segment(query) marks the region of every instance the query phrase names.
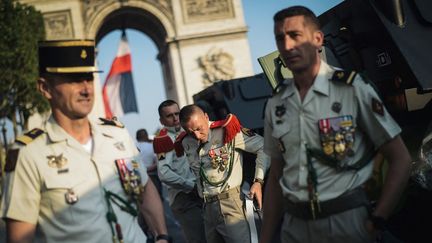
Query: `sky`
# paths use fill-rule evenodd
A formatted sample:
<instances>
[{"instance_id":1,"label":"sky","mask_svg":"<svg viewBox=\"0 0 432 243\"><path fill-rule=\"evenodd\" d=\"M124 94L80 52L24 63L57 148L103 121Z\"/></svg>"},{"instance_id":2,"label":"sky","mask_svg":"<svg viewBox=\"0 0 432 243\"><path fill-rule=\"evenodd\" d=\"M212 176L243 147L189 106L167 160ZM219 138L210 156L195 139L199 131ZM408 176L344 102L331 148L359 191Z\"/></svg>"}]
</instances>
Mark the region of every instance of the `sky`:
<instances>
[{"instance_id":1,"label":"sky","mask_svg":"<svg viewBox=\"0 0 432 243\"><path fill-rule=\"evenodd\" d=\"M131 50L133 76L138 108L138 113L128 113L118 119L125 124L133 138L138 129L145 128L151 134L155 133L161 126L157 110L158 105L167 98L164 89L160 64L156 57L158 53L155 43L147 36L141 32L127 28L126 32ZM273 34L273 23L272 16L279 10L291 6L300 4L308 7L318 15L341 2L341 0L304 0L300 1L286 0L242 0L245 21L248 28L248 39L251 52L254 74L262 73L262 69L256 59L276 50ZM103 38L98 44L98 64L100 69L105 71L100 76L102 86L109 71L113 60L116 54L121 35L121 31L117 30L111 32Z\"/></svg>"}]
</instances>

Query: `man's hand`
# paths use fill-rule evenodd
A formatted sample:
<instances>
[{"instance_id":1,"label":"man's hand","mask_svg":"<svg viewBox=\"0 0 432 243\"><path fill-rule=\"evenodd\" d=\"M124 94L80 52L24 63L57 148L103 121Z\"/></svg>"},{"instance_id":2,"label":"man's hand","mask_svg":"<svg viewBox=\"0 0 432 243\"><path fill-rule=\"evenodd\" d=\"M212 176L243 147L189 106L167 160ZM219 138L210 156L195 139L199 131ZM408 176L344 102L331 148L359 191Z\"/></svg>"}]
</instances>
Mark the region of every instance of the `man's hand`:
<instances>
[{"instance_id":1,"label":"man's hand","mask_svg":"<svg viewBox=\"0 0 432 243\"><path fill-rule=\"evenodd\" d=\"M257 182L254 182L251 187L249 193L249 198L254 199L255 199L258 204L259 209L263 208L262 207L262 187L261 183Z\"/></svg>"}]
</instances>

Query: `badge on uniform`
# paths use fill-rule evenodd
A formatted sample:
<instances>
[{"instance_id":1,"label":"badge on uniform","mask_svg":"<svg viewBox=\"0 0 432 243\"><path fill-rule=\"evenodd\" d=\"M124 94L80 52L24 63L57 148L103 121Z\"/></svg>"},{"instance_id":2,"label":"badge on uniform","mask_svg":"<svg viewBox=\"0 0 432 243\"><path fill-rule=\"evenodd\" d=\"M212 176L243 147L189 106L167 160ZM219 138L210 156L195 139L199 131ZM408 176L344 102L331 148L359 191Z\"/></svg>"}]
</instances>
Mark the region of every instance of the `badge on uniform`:
<instances>
[{"instance_id":1,"label":"badge on uniform","mask_svg":"<svg viewBox=\"0 0 432 243\"><path fill-rule=\"evenodd\" d=\"M63 168L67 165L68 161L63 155L62 152L61 154L57 156L55 155L51 155L47 156L48 162L48 166L52 168L57 168L59 174L68 172L68 168Z\"/></svg>"},{"instance_id":2,"label":"badge on uniform","mask_svg":"<svg viewBox=\"0 0 432 243\"><path fill-rule=\"evenodd\" d=\"M241 129L242 133L249 137L255 136L255 134L252 130L248 128L242 127Z\"/></svg>"},{"instance_id":3,"label":"badge on uniform","mask_svg":"<svg viewBox=\"0 0 432 243\"><path fill-rule=\"evenodd\" d=\"M121 151L125 151L125 146L123 142L118 142L113 145L117 148L117 149Z\"/></svg>"},{"instance_id":4,"label":"badge on uniform","mask_svg":"<svg viewBox=\"0 0 432 243\"><path fill-rule=\"evenodd\" d=\"M208 154L211 160L210 162L213 169L218 169L219 172L224 172L228 164L229 159L229 155L228 150L225 146L223 146L218 148L213 148L209 150Z\"/></svg>"},{"instance_id":5,"label":"badge on uniform","mask_svg":"<svg viewBox=\"0 0 432 243\"><path fill-rule=\"evenodd\" d=\"M139 162L134 159L116 159L115 162L119 175L122 186L127 195L133 199L138 200L142 189L141 179L141 175L139 171Z\"/></svg>"},{"instance_id":6,"label":"badge on uniform","mask_svg":"<svg viewBox=\"0 0 432 243\"><path fill-rule=\"evenodd\" d=\"M281 120L276 120L277 125L278 124L280 124L284 121L280 118L286 113L286 108L284 104L282 104L277 106L276 105L275 115Z\"/></svg>"},{"instance_id":7,"label":"badge on uniform","mask_svg":"<svg viewBox=\"0 0 432 243\"><path fill-rule=\"evenodd\" d=\"M355 128L353 123L353 119L351 115L349 115L336 117L323 119L319 120L319 124L320 138L323 151L326 155L331 156L335 158L340 161L349 156L353 156L354 154L353 148L354 142L354 138Z\"/></svg>"},{"instance_id":8,"label":"badge on uniform","mask_svg":"<svg viewBox=\"0 0 432 243\"><path fill-rule=\"evenodd\" d=\"M374 98L372 98L372 109L373 111L381 116L384 116L384 109L383 105L378 99Z\"/></svg>"},{"instance_id":9,"label":"badge on uniform","mask_svg":"<svg viewBox=\"0 0 432 243\"><path fill-rule=\"evenodd\" d=\"M66 193L65 194L65 199L66 203L70 204L71 205L76 203L77 201L78 203L78 195L72 190L74 189L68 189Z\"/></svg>"}]
</instances>

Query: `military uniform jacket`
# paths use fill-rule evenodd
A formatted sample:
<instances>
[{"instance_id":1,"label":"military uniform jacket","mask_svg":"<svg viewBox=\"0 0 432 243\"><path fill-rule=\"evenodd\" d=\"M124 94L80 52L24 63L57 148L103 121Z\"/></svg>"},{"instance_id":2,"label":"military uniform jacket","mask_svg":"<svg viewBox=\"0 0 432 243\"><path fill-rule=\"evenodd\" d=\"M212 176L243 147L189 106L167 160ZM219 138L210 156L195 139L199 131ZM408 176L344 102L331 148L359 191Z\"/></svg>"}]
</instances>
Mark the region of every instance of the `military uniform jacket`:
<instances>
[{"instance_id":1,"label":"military uniform jacket","mask_svg":"<svg viewBox=\"0 0 432 243\"><path fill-rule=\"evenodd\" d=\"M286 80L284 88L267 102L265 118L265 152L274 158L284 161L283 175L280 182L284 196L294 201L308 201L307 178L308 174L307 163L306 146L333 154L339 148L326 145L328 137L321 135L331 131L337 131L340 135L334 134L330 135L333 144L338 143L334 137L344 135L339 141L344 143L342 149L350 150L350 155L340 156L341 164L353 164L360 160L365 154L379 147L399 134L401 130L383 106L379 97L371 85L367 83L358 75L345 79L342 74L339 81L334 76L336 70L322 61L318 75L302 102L298 91L293 80ZM313 165L317 173L319 200L323 201L337 197L346 191L360 186L370 177L372 170L372 162L359 170L338 171L312 158ZM354 81L349 84L340 81Z\"/></svg>"},{"instance_id":2,"label":"military uniform jacket","mask_svg":"<svg viewBox=\"0 0 432 243\"><path fill-rule=\"evenodd\" d=\"M196 179L193 173L185 156L177 156L173 146L179 132L176 132L174 127L166 127L161 130L159 135L155 137L153 143L158 159L158 175L160 180L168 186L168 194L170 205L172 205L177 194L182 191L187 193L191 191L194 187ZM170 139L165 139L161 136L166 136Z\"/></svg>"},{"instance_id":3,"label":"military uniform jacket","mask_svg":"<svg viewBox=\"0 0 432 243\"><path fill-rule=\"evenodd\" d=\"M229 147L229 143L224 144L224 127L219 127L209 130L208 141L201 148L196 139L188 135L183 139L182 144L187 157L193 171L199 179L198 186L203 187L198 191L203 193L204 196L215 195L227 190L240 186L242 182L242 165L243 161L242 157L241 150L257 154L255 172L255 178L264 179L264 176L269 166L269 157L264 154L263 149L263 138L259 135L243 129L244 132L238 132L233 139L233 147ZM233 158L232 169L231 175L228 177L229 171L228 162L222 172L220 165L216 169L212 165L212 158L226 157ZM209 181L214 182L227 180L219 186L213 186L206 182L200 175L201 166ZM210 127L213 122L209 122Z\"/></svg>"},{"instance_id":4,"label":"military uniform jacket","mask_svg":"<svg viewBox=\"0 0 432 243\"><path fill-rule=\"evenodd\" d=\"M44 133L28 144L20 148L15 169L7 174L4 194L0 216L39 225L43 235L47 242L74 242L97 242L101 243L112 242L112 234L106 217L107 209L107 204L104 198L103 187L127 200L127 197L123 189L115 163L116 159L128 159L139 155L133 141L125 129L114 126L91 123L91 129L93 141L93 153L88 153L81 144L65 132L52 117L46 123L43 129ZM114 209L123 232L125 243L134 242L146 242L146 236L140 228L135 217L121 210L113 204ZM148 178L145 168L140 167L141 183L146 185Z\"/></svg>"}]
</instances>

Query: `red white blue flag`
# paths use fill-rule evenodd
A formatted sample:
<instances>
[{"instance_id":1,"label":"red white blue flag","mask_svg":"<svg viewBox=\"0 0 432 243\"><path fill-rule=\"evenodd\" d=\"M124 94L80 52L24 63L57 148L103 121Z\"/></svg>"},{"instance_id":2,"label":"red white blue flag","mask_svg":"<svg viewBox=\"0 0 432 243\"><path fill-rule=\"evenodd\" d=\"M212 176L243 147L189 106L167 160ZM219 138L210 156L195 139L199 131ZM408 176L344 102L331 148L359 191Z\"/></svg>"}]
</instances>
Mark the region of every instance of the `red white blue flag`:
<instances>
[{"instance_id":1,"label":"red white blue flag","mask_svg":"<svg viewBox=\"0 0 432 243\"><path fill-rule=\"evenodd\" d=\"M113 62L109 73L107 77L102 91L103 93L103 100L105 108L105 113L107 118L111 118L114 116L119 117L128 112L138 112L132 76L131 56L129 47L125 32L123 32L116 57Z\"/></svg>"}]
</instances>

